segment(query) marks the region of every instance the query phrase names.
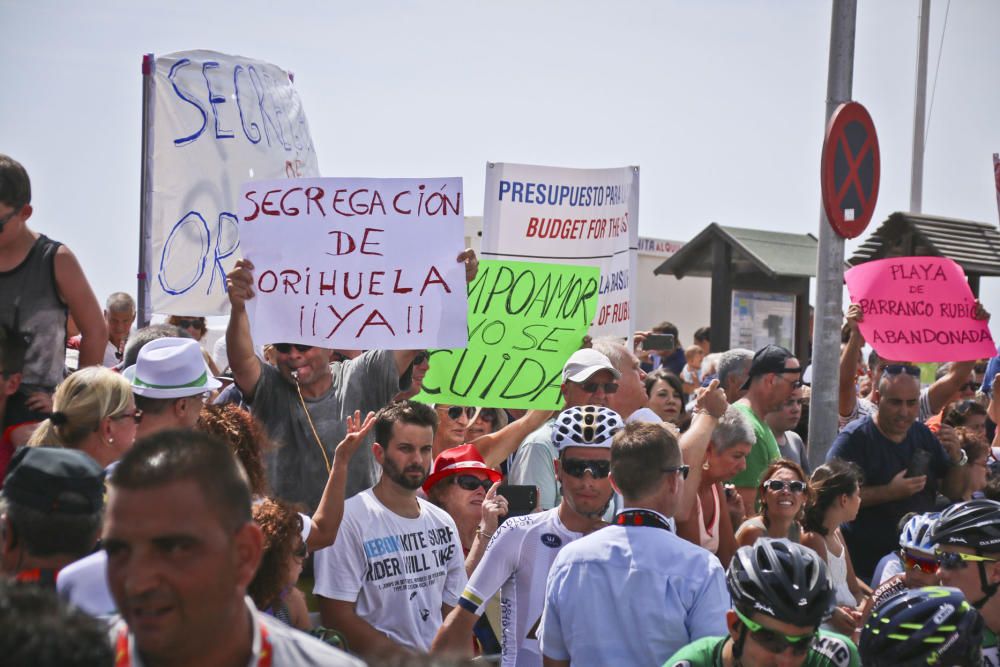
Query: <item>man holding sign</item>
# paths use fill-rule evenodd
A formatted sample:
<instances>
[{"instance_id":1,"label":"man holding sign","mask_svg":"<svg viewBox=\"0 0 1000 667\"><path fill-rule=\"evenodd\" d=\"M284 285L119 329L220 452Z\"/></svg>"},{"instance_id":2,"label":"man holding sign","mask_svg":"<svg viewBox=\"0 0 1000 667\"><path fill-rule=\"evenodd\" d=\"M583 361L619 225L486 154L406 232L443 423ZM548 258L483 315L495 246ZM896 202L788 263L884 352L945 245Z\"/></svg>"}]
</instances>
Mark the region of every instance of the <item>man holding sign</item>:
<instances>
[{"instance_id":1,"label":"man holding sign","mask_svg":"<svg viewBox=\"0 0 1000 667\"><path fill-rule=\"evenodd\" d=\"M275 367L264 363L256 356L247 313L247 301L254 298L254 264L242 259L227 277L231 314L226 334L230 364L236 383L278 447L269 461L269 480L276 495L292 502L302 502L313 510L318 503L326 481L333 447L346 436L345 417L359 409L362 413L377 411L392 400L393 396L403 388L402 379L419 350L370 350L356 358L338 362L332 362L333 350L306 344L275 343ZM347 497L374 485L379 473L370 446L361 446L349 462ZM465 265L466 278L469 282L476 276L478 261L473 250L467 248L456 260Z\"/></svg>"}]
</instances>

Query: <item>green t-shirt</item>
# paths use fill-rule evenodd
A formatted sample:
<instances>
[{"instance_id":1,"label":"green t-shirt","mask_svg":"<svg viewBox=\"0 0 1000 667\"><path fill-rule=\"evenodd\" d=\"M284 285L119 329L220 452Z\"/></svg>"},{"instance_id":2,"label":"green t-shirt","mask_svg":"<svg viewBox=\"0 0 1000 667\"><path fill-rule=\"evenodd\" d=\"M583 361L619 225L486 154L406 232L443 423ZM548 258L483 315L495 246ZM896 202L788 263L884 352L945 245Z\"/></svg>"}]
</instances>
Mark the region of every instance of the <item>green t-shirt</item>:
<instances>
[{"instance_id":1,"label":"green t-shirt","mask_svg":"<svg viewBox=\"0 0 1000 667\"><path fill-rule=\"evenodd\" d=\"M755 415L748 405L737 403L733 406L742 411L749 419L756 435L756 439L746 460L747 466L745 470L735 476L730 480L736 487L755 488L761 483L760 477L769 464L781 455L775 438L769 426ZM752 513L752 508L747 508L748 512Z\"/></svg>"},{"instance_id":2,"label":"green t-shirt","mask_svg":"<svg viewBox=\"0 0 1000 667\"><path fill-rule=\"evenodd\" d=\"M984 627L983 631L982 652L982 667L1000 667L1000 641L995 633L992 632L988 627Z\"/></svg>"},{"instance_id":3,"label":"green t-shirt","mask_svg":"<svg viewBox=\"0 0 1000 667\"><path fill-rule=\"evenodd\" d=\"M803 665L805 667L859 667L861 663L856 647L846 636L820 630L819 635L810 650ZM723 667L722 649L729 636L723 637L706 637L692 643L681 649L665 663L663 667Z\"/></svg>"}]
</instances>

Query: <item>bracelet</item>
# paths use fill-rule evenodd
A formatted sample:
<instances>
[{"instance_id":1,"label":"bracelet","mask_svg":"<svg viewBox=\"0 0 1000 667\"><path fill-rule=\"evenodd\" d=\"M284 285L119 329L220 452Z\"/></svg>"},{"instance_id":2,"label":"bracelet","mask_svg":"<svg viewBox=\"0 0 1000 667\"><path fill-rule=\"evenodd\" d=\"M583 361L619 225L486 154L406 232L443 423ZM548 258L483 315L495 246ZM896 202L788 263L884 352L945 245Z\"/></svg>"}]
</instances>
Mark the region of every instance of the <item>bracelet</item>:
<instances>
[{"instance_id":1,"label":"bracelet","mask_svg":"<svg viewBox=\"0 0 1000 667\"><path fill-rule=\"evenodd\" d=\"M699 414L703 415L707 415L717 420L721 419L723 415L717 416L713 414L708 410L704 408L698 408L693 411L693 414L699 415Z\"/></svg>"},{"instance_id":2,"label":"bracelet","mask_svg":"<svg viewBox=\"0 0 1000 667\"><path fill-rule=\"evenodd\" d=\"M481 528L477 526L477 528L475 532L477 536L478 535L481 536L487 539L491 539L493 534L491 533L487 533Z\"/></svg>"}]
</instances>

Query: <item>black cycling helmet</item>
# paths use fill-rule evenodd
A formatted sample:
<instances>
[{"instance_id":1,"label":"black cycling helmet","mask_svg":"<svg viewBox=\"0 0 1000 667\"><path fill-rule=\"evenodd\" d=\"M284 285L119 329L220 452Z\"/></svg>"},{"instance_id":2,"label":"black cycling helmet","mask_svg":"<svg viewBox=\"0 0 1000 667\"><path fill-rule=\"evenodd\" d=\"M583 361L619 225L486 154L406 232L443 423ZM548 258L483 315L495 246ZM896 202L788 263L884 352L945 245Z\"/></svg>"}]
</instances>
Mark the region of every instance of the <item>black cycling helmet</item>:
<instances>
[{"instance_id":1,"label":"black cycling helmet","mask_svg":"<svg viewBox=\"0 0 1000 667\"><path fill-rule=\"evenodd\" d=\"M977 499L953 505L942 512L931 532L931 544L967 547L982 552L1000 552L1000 502L984 499Z\"/></svg>"},{"instance_id":2,"label":"black cycling helmet","mask_svg":"<svg viewBox=\"0 0 1000 667\"><path fill-rule=\"evenodd\" d=\"M967 667L981 664L981 647L984 622L980 615L965 599L959 589L942 587L927 587L902 591L887 599L874 609L861 634L859 648L862 663L867 667L911 667L930 665L937 667Z\"/></svg>"},{"instance_id":3,"label":"black cycling helmet","mask_svg":"<svg viewBox=\"0 0 1000 667\"><path fill-rule=\"evenodd\" d=\"M727 576L727 583L735 607L748 618L754 612L759 612L781 622L803 627L818 627L833 606L835 596L825 563L814 551L785 539L760 538L754 545L741 547L733 557Z\"/></svg>"}]
</instances>

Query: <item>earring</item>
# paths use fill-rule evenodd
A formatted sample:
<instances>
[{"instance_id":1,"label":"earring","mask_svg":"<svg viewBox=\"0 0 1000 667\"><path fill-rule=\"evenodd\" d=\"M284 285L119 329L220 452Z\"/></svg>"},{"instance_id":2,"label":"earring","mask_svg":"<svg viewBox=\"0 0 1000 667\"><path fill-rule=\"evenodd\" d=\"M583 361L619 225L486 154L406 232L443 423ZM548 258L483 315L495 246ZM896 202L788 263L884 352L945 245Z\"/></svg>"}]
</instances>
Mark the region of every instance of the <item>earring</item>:
<instances>
[{"instance_id":1,"label":"earring","mask_svg":"<svg viewBox=\"0 0 1000 667\"><path fill-rule=\"evenodd\" d=\"M710 468L710 462L706 459L703 464L702 467L703 470L708 471Z\"/></svg>"},{"instance_id":2,"label":"earring","mask_svg":"<svg viewBox=\"0 0 1000 667\"><path fill-rule=\"evenodd\" d=\"M109 447L113 445L114 441L114 439L113 437L109 437L108 440L108 445Z\"/></svg>"}]
</instances>

